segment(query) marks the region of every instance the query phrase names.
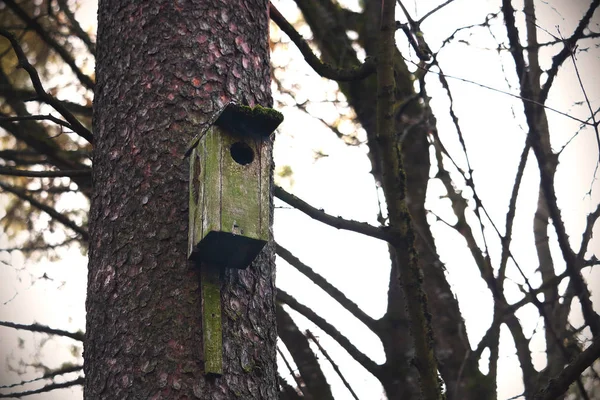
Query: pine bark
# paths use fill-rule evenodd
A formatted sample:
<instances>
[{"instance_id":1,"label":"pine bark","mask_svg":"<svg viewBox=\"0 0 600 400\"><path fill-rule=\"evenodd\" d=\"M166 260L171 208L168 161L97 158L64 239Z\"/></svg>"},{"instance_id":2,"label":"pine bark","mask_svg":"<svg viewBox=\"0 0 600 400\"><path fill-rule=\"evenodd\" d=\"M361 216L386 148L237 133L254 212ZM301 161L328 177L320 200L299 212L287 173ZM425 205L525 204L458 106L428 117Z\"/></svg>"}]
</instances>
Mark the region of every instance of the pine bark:
<instances>
[{"instance_id":1,"label":"pine bark","mask_svg":"<svg viewBox=\"0 0 600 400\"><path fill-rule=\"evenodd\" d=\"M95 141L93 175L94 187L90 216L90 241L85 354L85 399L174 399L178 398L217 399L277 399L275 302L274 298L274 248L269 244L249 269L225 271L222 290L224 375L217 378L203 375L202 337L199 271L186 258L188 209L188 160L183 157L188 144L213 112L232 99L241 104L271 106L268 36L268 0L199 1L159 0L145 2L106 0L99 2L96 96L94 106L94 129Z\"/></svg>"}]
</instances>

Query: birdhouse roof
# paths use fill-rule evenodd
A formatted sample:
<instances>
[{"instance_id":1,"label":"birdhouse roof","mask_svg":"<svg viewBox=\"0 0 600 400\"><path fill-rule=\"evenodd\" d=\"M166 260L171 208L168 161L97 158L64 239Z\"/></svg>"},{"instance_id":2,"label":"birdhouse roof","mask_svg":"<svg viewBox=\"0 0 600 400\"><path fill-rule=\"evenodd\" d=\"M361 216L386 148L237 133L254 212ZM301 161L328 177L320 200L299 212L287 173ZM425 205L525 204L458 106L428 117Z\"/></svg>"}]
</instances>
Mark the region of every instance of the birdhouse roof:
<instances>
[{"instance_id":1,"label":"birdhouse roof","mask_svg":"<svg viewBox=\"0 0 600 400\"><path fill-rule=\"evenodd\" d=\"M254 107L245 106L230 102L221 109L214 113L197 136L192 141L184 156L188 156L209 128L214 124L232 133L248 136L252 136L267 137L271 135L283 120L283 115L276 110L258 105Z\"/></svg>"}]
</instances>

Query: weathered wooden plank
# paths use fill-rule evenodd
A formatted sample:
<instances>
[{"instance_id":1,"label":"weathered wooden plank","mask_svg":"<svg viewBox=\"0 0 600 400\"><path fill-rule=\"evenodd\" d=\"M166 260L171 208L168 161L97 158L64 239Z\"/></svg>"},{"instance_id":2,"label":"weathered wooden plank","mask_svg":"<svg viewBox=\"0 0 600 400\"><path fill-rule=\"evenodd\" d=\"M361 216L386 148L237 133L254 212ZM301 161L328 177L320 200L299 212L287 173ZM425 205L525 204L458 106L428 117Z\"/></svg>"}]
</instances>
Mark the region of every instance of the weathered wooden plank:
<instances>
[{"instance_id":1,"label":"weathered wooden plank","mask_svg":"<svg viewBox=\"0 0 600 400\"><path fill-rule=\"evenodd\" d=\"M221 267L204 263L201 266L201 290L202 312L203 345L204 365L204 370L206 374L210 374L223 375L222 337L221 306L220 290L221 284L220 275Z\"/></svg>"}]
</instances>

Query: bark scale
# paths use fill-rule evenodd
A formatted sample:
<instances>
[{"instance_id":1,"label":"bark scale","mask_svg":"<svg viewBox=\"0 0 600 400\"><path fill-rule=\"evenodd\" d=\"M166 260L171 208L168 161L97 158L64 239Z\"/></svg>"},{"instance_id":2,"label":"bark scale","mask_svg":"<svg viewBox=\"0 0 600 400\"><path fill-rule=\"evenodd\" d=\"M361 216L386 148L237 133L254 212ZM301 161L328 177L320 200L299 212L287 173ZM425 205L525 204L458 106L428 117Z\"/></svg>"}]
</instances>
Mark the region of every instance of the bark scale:
<instances>
[{"instance_id":1,"label":"bark scale","mask_svg":"<svg viewBox=\"0 0 600 400\"><path fill-rule=\"evenodd\" d=\"M274 298L274 248L269 244L248 270L226 270L222 291L224 376L216 378L203 375L201 311L198 270L187 260L188 160L183 157L188 144L212 113L230 100L243 104L271 106L268 37L268 1L231 0L176 1L156 0L148 2L106 0L99 3L97 82L94 110L95 141L93 174L94 186L90 216L90 254L87 301L87 323L85 349L85 399L163 398L232 399L277 399L275 302Z\"/></svg>"}]
</instances>

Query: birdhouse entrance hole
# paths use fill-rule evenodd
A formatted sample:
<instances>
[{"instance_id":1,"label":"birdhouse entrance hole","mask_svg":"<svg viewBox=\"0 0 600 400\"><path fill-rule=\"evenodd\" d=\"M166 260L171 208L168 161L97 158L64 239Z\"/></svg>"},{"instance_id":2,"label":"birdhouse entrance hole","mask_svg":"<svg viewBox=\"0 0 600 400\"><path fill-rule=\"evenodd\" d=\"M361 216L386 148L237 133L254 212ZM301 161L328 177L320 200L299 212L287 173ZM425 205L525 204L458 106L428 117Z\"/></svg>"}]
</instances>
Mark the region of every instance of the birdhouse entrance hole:
<instances>
[{"instance_id":1,"label":"birdhouse entrance hole","mask_svg":"<svg viewBox=\"0 0 600 400\"><path fill-rule=\"evenodd\" d=\"M246 165L251 163L254 159L254 152L252 148L247 144L243 142L237 142L232 144L230 148L230 154L234 161L241 165Z\"/></svg>"}]
</instances>

